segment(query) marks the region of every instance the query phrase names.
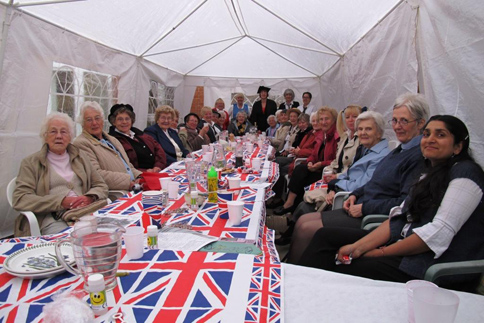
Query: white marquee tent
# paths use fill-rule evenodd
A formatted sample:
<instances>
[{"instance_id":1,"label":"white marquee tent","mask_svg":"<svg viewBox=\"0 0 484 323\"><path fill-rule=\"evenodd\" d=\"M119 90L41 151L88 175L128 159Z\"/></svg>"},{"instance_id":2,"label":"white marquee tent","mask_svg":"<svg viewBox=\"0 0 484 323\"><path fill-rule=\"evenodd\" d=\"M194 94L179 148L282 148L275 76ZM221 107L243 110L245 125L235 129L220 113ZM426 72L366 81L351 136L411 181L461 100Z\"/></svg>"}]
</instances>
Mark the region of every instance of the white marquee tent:
<instances>
[{"instance_id":1,"label":"white marquee tent","mask_svg":"<svg viewBox=\"0 0 484 323\"><path fill-rule=\"evenodd\" d=\"M432 114L443 113L456 115L465 121L471 131L472 148L478 160L484 163L483 135L484 114L480 105L484 100L484 35L484 3L476 0L449 1L435 0L298 0L167 0L163 1L97 0L74 1L44 0L0 0L0 14L2 25L0 56L0 198L0 237L10 234L15 212L9 209L5 194L6 185L17 174L20 161L40 148L39 130L41 121L48 112L54 64L62 64L117 77L119 81L115 90L118 102L130 103L135 107L137 116L136 126L143 129L147 122L150 82L155 81L174 88L174 106L183 114L189 112L196 86L204 86L205 104L212 105L216 98L222 97L228 105L232 93L240 91L252 96L260 84L271 87L274 94L280 94L287 88L294 89L298 98L307 90L313 93L313 102L316 106L327 105L340 109L351 103L366 105L390 118L392 102L400 93L420 91L428 98Z\"/></svg>"}]
</instances>

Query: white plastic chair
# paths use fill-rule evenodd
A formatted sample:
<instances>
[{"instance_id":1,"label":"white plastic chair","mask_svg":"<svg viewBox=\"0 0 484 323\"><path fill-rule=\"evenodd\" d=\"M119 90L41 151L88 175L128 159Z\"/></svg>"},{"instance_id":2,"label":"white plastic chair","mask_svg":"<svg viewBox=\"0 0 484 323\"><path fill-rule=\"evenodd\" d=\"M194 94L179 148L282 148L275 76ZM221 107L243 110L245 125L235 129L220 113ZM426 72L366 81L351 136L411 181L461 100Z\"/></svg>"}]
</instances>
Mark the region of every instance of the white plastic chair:
<instances>
[{"instance_id":1,"label":"white plastic chair","mask_svg":"<svg viewBox=\"0 0 484 323\"><path fill-rule=\"evenodd\" d=\"M19 211L20 215L25 216L29 222L30 230L32 236L39 236L41 235L38 221L34 213L30 211ZM13 193L15 189L16 183L16 177L9 182L9 183L6 190L7 194L7 199L10 206L12 207L13 201Z\"/></svg>"},{"instance_id":2,"label":"white plastic chair","mask_svg":"<svg viewBox=\"0 0 484 323\"><path fill-rule=\"evenodd\" d=\"M335 194L332 207L332 210L339 209L343 208L343 204L344 202L351 192L341 191Z\"/></svg>"},{"instance_id":3,"label":"white plastic chair","mask_svg":"<svg viewBox=\"0 0 484 323\"><path fill-rule=\"evenodd\" d=\"M388 145L389 150L391 151L397 147L401 143L397 140L389 140Z\"/></svg>"}]
</instances>

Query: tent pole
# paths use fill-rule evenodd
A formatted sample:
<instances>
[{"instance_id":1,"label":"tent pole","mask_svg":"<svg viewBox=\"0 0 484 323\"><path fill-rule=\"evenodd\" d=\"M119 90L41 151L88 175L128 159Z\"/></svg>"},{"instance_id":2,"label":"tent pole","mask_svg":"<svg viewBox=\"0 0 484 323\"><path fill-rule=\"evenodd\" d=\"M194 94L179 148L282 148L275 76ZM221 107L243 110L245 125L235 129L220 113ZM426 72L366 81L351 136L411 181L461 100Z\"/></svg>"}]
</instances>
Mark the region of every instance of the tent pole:
<instances>
[{"instance_id":1,"label":"tent pole","mask_svg":"<svg viewBox=\"0 0 484 323\"><path fill-rule=\"evenodd\" d=\"M156 41L150 46L140 55L138 56L142 57L150 50L159 43L165 38L169 35L193 14L202 6L209 0L205 0L201 3L195 8L186 16L178 23L166 33L163 35Z\"/></svg>"},{"instance_id":2,"label":"tent pole","mask_svg":"<svg viewBox=\"0 0 484 323\"><path fill-rule=\"evenodd\" d=\"M295 26L284 19L264 6L258 2L254 0L253 0L253 4L254 3L262 8L277 18L301 33L316 42L323 46L335 54L336 55L341 56L344 54L339 53L335 50L331 48L317 39L317 38L306 32Z\"/></svg>"},{"instance_id":3,"label":"tent pole","mask_svg":"<svg viewBox=\"0 0 484 323\"><path fill-rule=\"evenodd\" d=\"M6 8L4 16L2 30L2 34L0 50L0 78L4 70L3 69L4 57L5 53L8 34L9 29L13 13L12 8L12 6L13 0L10 0Z\"/></svg>"},{"instance_id":4,"label":"tent pole","mask_svg":"<svg viewBox=\"0 0 484 323\"><path fill-rule=\"evenodd\" d=\"M237 43L241 40L247 36L244 36L239 39L225 48L203 62L187 72L187 73L184 74L184 76L188 75L190 73L202 65L203 65L211 60L225 51L229 48L236 44Z\"/></svg>"},{"instance_id":5,"label":"tent pole","mask_svg":"<svg viewBox=\"0 0 484 323\"><path fill-rule=\"evenodd\" d=\"M300 68L317 77L318 75L302 66L281 55L265 45L261 43L255 39L251 37L250 38L257 43L273 53L278 56L292 64L299 67Z\"/></svg>"},{"instance_id":6,"label":"tent pole","mask_svg":"<svg viewBox=\"0 0 484 323\"><path fill-rule=\"evenodd\" d=\"M45 5L56 4L63 3L74 2L87 1L85 0L53 0L49 1L45 1L33 2L22 4L15 3L15 7L19 8L20 7L34 6Z\"/></svg>"},{"instance_id":7,"label":"tent pole","mask_svg":"<svg viewBox=\"0 0 484 323\"><path fill-rule=\"evenodd\" d=\"M211 45L228 41L242 38L244 36L237 36L229 38L228 38L211 42L196 45L180 48L164 51L144 55L144 57L148 57L156 55L164 54L173 52L202 47L205 46Z\"/></svg>"},{"instance_id":8,"label":"tent pole","mask_svg":"<svg viewBox=\"0 0 484 323\"><path fill-rule=\"evenodd\" d=\"M289 44L276 41L264 38L252 36L249 36L253 39L256 39L269 42L272 43L281 45L294 48L301 49L314 52L330 55L340 57L340 55L338 55L332 52L329 52L311 48L294 45Z\"/></svg>"}]
</instances>

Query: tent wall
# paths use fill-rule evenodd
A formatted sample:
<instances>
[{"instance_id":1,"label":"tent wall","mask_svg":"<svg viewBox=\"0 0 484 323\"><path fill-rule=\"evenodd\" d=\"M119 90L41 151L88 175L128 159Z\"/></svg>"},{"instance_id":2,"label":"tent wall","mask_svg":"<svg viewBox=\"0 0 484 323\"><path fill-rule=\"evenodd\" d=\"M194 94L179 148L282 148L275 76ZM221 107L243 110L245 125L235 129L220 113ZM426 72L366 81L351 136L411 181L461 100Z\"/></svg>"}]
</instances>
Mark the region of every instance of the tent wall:
<instances>
[{"instance_id":1,"label":"tent wall","mask_svg":"<svg viewBox=\"0 0 484 323\"><path fill-rule=\"evenodd\" d=\"M419 17L419 45L420 61L422 68L422 80L420 84L421 91L424 92L431 106L431 114L446 114L455 115L465 122L470 132L471 146L474 156L480 164L484 166L484 114L483 110L484 96L484 6L482 2L469 0L455 1L426 0L421 2Z\"/></svg>"},{"instance_id":2,"label":"tent wall","mask_svg":"<svg viewBox=\"0 0 484 323\"><path fill-rule=\"evenodd\" d=\"M405 4L400 6L372 30L349 51L345 55L332 69L321 78L321 89L323 102L340 110L350 104L357 104L382 113L386 121L391 119L393 102L397 96L404 92L417 92L417 59L415 49L416 24L417 10ZM387 124L386 137L390 139L395 137L391 127Z\"/></svg>"}]
</instances>

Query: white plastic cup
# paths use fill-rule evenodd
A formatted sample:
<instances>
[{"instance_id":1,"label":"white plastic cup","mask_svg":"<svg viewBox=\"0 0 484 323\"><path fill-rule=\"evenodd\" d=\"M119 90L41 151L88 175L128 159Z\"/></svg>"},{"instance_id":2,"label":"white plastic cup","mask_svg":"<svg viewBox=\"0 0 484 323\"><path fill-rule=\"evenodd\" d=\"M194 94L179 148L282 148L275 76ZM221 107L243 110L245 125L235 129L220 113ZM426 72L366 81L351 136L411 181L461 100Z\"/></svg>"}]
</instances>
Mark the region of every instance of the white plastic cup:
<instances>
[{"instance_id":1,"label":"white plastic cup","mask_svg":"<svg viewBox=\"0 0 484 323\"><path fill-rule=\"evenodd\" d=\"M228 177L229 188L231 189L240 188L241 184L241 178L239 177Z\"/></svg>"},{"instance_id":2,"label":"white plastic cup","mask_svg":"<svg viewBox=\"0 0 484 323\"><path fill-rule=\"evenodd\" d=\"M406 283L407 296L408 308L408 322L410 323L414 323L415 321L414 310L413 299L414 291L416 288L423 287L432 287L437 288L439 287L435 284L431 282L423 280L411 280Z\"/></svg>"},{"instance_id":3,"label":"white plastic cup","mask_svg":"<svg viewBox=\"0 0 484 323\"><path fill-rule=\"evenodd\" d=\"M175 181L170 181L168 184L168 191L169 199L177 199L178 197L178 192L180 183Z\"/></svg>"},{"instance_id":4,"label":"white plastic cup","mask_svg":"<svg viewBox=\"0 0 484 323\"><path fill-rule=\"evenodd\" d=\"M168 184L171 180L171 178L169 177L164 177L159 179L161 188L161 190L168 191Z\"/></svg>"},{"instance_id":5,"label":"white plastic cup","mask_svg":"<svg viewBox=\"0 0 484 323\"><path fill-rule=\"evenodd\" d=\"M453 323L455 319L459 305L460 299L456 294L448 290L431 286L427 286L423 287L418 287L413 290L413 300L415 319L416 323L438 322L441 323Z\"/></svg>"},{"instance_id":6,"label":"white plastic cup","mask_svg":"<svg viewBox=\"0 0 484 323\"><path fill-rule=\"evenodd\" d=\"M208 145L202 145L202 154L204 154L210 151L210 146Z\"/></svg>"},{"instance_id":7,"label":"white plastic cup","mask_svg":"<svg viewBox=\"0 0 484 323\"><path fill-rule=\"evenodd\" d=\"M253 149L253 145L252 142L248 141L250 142L246 142L245 145L246 150L248 153L252 153Z\"/></svg>"},{"instance_id":8,"label":"white plastic cup","mask_svg":"<svg viewBox=\"0 0 484 323\"><path fill-rule=\"evenodd\" d=\"M244 202L242 201L229 201L227 202L229 219L229 226L235 226L240 225L242 218L243 214Z\"/></svg>"},{"instance_id":9,"label":"white plastic cup","mask_svg":"<svg viewBox=\"0 0 484 323\"><path fill-rule=\"evenodd\" d=\"M323 180L325 184L329 183L329 176L333 175L333 170L331 169L324 169L323 172Z\"/></svg>"},{"instance_id":10,"label":"white plastic cup","mask_svg":"<svg viewBox=\"0 0 484 323\"><path fill-rule=\"evenodd\" d=\"M128 257L133 260L138 259L142 257L144 252L144 227L134 226L126 228L126 231L123 236L126 250Z\"/></svg>"},{"instance_id":11,"label":"white plastic cup","mask_svg":"<svg viewBox=\"0 0 484 323\"><path fill-rule=\"evenodd\" d=\"M258 171L261 169L262 163L262 158L253 158L252 161L252 166L253 170Z\"/></svg>"}]
</instances>

